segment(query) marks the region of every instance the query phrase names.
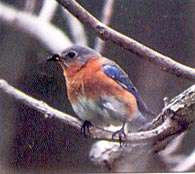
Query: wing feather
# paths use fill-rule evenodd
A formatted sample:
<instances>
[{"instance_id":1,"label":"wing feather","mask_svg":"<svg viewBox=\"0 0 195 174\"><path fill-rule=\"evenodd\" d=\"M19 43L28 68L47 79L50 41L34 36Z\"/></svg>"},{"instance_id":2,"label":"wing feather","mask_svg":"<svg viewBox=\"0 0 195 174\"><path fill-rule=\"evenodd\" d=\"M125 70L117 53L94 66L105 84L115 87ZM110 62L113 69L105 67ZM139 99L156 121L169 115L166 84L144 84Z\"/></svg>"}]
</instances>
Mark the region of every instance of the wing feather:
<instances>
[{"instance_id":1,"label":"wing feather","mask_svg":"<svg viewBox=\"0 0 195 174\"><path fill-rule=\"evenodd\" d=\"M128 76L118 65L114 64L103 64L103 70L106 75L114 80L125 89L133 94L136 98L139 110L146 113L154 115L152 114L155 114L151 111L149 109L143 100L140 94L129 78Z\"/></svg>"}]
</instances>

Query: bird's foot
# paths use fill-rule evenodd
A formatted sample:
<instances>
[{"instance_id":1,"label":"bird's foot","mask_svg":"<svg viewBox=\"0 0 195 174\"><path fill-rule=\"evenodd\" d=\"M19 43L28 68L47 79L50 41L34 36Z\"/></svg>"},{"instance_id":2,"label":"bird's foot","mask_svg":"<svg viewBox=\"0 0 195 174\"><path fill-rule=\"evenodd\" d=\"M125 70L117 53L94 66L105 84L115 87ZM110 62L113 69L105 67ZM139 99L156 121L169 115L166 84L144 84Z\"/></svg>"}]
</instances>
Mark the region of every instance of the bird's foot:
<instances>
[{"instance_id":1,"label":"bird's foot","mask_svg":"<svg viewBox=\"0 0 195 174\"><path fill-rule=\"evenodd\" d=\"M112 134L112 138L114 141L115 136L117 136L118 134L120 146L121 147L123 142L124 144L126 139L126 134L124 130L124 127L123 127L119 130L118 130Z\"/></svg>"},{"instance_id":2,"label":"bird's foot","mask_svg":"<svg viewBox=\"0 0 195 174\"><path fill-rule=\"evenodd\" d=\"M91 126L92 128L93 124L89 121L85 120L83 123L83 125L81 127L81 135L84 135L82 136L87 137L87 135L90 135L90 130L89 130Z\"/></svg>"}]
</instances>

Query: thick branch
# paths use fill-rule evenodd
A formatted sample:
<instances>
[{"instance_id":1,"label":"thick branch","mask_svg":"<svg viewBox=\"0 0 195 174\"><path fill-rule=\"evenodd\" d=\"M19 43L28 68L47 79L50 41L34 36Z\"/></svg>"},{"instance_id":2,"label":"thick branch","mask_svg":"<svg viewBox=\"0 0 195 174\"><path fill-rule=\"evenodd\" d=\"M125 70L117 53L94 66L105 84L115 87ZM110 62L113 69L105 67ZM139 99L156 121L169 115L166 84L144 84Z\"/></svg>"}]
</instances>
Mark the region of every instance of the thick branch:
<instances>
[{"instance_id":1,"label":"thick branch","mask_svg":"<svg viewBox=\"0 0 195 174\"><path fill-rule=\"evenodd\" d=\"M195 101L195 85L194 85L188 89L174 99L163 111L158 117L157 119L153 121L152 127L153 128L149 127L144 131L132 133L129 133L126 140L127 142L136 143L154 142L163 141L167 138L169 138L177 134L186 130L191 122L189 118L189 114L191 114L191 109L193 105L194 107ZM80 129L82 124L79 120L67 114L65 114L49 106L42 101L37 100L27 95L15 88L10 85L4 80L0 80L0 89L9 95L17 99L47 116L55 117L65 122L65 123L78 129ZM118 139L112 140L112 134L113 132L94 127L90 129L91 137L97 140L118 141Z\"/></svg>"},{"instance_id":2,"label":"thick branch","mask_svg":"<svg viewBox=\"0 0 195 174\"><path fill-rule=\"evenodd\" d=\"M8 84L5 80L0 79L0 89L4 92L27 105L30 107L35 109L40 112L44 114L45 117L55 117L72 126L79 129L81 125L80 121L79 121L75 118L67 114L61 112L51 107L42 101L34 99L35 98L31 97L17 89Z\"/></svg>"},{"instance_id":3,"label":"thick branch","mask_svg":"<svg viewBox=\"0 0 195 174\"><path fill-rule=\"evenodd\" d=\"M177 62L166 56L148 47L138 42L131 38L124 35L105 25L98 20L82 7L74 0L57 0L59 3L82 22L92 28L101 38L105 40L109 40L118 45L128 50L129 51L134 53L158 66L163 70L171 73L179 77L181 77L186 78L191 80L195 80L195 69L189 67Z\"/></svg>"},{"instance_id":4,"label":"thick branch","mask_svg":"<svg viewBox=\"0 0 195 174\"><path fill-rule=\"evenodd\" d=\"M50 23L45 21L38 17L34 16L31 14L17 10L6 5L0 2L0 20L13 27L15 27L29 34L34 36L35 38L41 42L48 48L52 51L55 52L60 52L65 49L64 48L72 45L72 43L66 35L59 29Z\"/></svg>"}]
</instances>

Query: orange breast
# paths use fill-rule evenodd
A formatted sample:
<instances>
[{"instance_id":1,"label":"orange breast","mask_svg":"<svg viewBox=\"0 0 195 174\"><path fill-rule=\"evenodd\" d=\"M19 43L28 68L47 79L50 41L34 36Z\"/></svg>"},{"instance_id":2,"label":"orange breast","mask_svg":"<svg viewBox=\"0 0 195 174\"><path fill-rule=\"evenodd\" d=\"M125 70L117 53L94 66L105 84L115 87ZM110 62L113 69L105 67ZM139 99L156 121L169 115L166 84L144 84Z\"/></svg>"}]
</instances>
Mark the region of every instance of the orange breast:
<instances>
[{"instance_id":1,"label":"orange breast","mask_svg":"<svg viewBox=\"0 0 195 174\"><path fill-rule=\"evenodd\" d=\"M93 59L85 65L85 66L75 73L71 70L65 72L65 73L67 80L67 90L69 99L71 103L73 103L77 102L77 98L83 96L91 99L96 100L101 96L114 96L123 103L127 108L127 112L132 113L136 112L137 110L137 103L135 97L130 93L122 87L115 81L104 74L101 69L101 65L98 60L94 59Z\"/></svg>"}]
</instances>

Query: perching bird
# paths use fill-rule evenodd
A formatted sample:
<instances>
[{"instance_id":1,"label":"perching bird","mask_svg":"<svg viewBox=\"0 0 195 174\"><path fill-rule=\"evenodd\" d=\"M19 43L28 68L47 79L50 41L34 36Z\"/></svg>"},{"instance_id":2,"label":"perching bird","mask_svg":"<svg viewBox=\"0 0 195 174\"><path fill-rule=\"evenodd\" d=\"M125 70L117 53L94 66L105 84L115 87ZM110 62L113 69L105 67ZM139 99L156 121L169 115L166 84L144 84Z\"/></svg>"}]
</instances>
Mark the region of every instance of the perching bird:
<instances>
[{"instance_id":1,"label":"perching bird","mask_svg":"<svg viewBox=\"0 0 195 174\"><path fill-rule=\"evenodd\" d=\"M146 121L143 113L151 114L151 112L146 105L142 99L138 91L128 77L128 75L114 62L104 57L100 54L94 50L90 48L76 45L65 49L62 53L54 55L47 60L52 61L57 61L60 65L63 71L66 81L68 97L74 111L80 119L84 121L84 131L86 126L90 126L85 123L94 125L98 127L105 127L111 125L120 125L123 127L113 135L119 133L120 139L123 133L124 136L124 127L125 123L130 123L134 121L143 125Z\"/></svg>"}]
</instances>

